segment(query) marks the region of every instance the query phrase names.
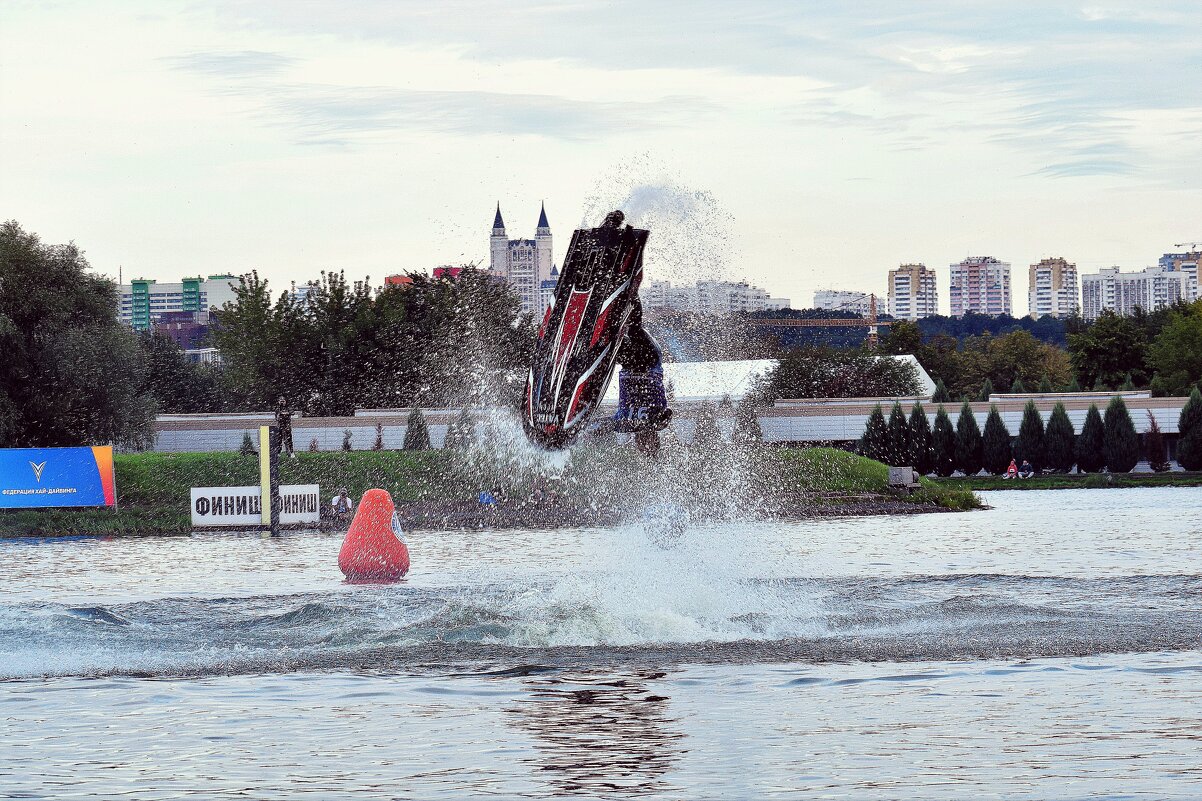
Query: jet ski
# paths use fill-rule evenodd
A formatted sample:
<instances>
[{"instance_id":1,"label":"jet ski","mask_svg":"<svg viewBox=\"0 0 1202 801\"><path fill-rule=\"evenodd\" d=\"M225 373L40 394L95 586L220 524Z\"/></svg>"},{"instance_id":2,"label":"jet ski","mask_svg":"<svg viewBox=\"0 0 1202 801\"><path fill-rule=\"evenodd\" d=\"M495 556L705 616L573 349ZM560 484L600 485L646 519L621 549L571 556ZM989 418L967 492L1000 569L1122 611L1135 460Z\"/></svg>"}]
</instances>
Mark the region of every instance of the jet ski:
<instances>
[{"instance_id":1,"label":"jet ski","mask_svg":"<svg viewBox=\"0 0 1202 801\"><path fill-rule=\"evenodd\" d=\"M523 426L530 441L546 449L566 449L581 435L604 395L619 360L626 368L632 352L646 362L649 342L657 365L658 349L642 328L638 292L643 276L643 253L650 232L625 225L622 211L613 211L598 228L576 230L564 258L552 303L546 310L538 334L526 382L523 404ZM667 416L658 413L651 422L657 427L666 426ZM626 431L643 427L627 421Z\"/></svg>"}]
</instances>

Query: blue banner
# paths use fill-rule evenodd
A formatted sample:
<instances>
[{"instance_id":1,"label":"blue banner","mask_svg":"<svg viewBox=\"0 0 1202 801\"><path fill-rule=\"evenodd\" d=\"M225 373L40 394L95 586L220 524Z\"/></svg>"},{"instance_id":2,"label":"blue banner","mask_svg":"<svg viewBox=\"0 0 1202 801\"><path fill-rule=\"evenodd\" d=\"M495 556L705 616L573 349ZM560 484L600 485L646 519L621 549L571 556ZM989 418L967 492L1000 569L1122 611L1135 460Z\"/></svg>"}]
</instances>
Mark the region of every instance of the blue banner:
<instances>
[{"instance_id":1,"label":"blue banner","mask_svg":"<svg viewBox=\"0 0 1202 801\"><path fill-rule=\"evenodd\" d=\"M79 506L115 506L115 490L112 447L77 447L73 448L0 449L0 508L70 507Z\"/></svg>"}]
</instances>

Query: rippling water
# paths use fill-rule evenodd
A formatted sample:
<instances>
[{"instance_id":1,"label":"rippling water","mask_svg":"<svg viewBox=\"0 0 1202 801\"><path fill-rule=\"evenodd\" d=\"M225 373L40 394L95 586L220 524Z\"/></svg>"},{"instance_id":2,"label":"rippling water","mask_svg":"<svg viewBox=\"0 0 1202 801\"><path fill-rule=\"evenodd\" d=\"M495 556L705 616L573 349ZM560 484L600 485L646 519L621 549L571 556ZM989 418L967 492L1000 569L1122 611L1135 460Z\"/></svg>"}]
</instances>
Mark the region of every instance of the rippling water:
<instances>
[{"instance_id":1,"label":"rippling water","mask_svg":"<svg viewBox=\"0 0 1202 801\"><path fill-rule=\"evenodd\" d=\"M1196 798L1202 796L1202 522L1202 490L1150 489L999 493L987 496L993 510L968 514L692 527L670 549L656 547L642 529L410 534L414 565L409 581L393 585L344 585L335 564L339 538L320 535L0 541L0 716L0 797L357 796L363 798L497 796L802 797Z\"/></svg>"}]
</instances>

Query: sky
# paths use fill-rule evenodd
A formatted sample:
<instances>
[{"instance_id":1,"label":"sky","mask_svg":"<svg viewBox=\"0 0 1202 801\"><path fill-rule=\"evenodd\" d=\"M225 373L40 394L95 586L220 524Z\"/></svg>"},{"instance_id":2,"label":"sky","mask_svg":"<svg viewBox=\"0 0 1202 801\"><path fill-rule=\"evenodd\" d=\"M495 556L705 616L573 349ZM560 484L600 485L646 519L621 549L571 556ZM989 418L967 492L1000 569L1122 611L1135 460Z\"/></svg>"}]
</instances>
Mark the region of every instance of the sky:
<instances>
[{"instance_id":1,"label":"sky","mask_svg":"<svg viewBox=\"0 0 1202 801\"><path fill-rule=\"evenodd\" d=\"M75 241L100 273L174 281L186 275L256 270L280 290L334 268L379 283L388 274L472 261L487 263L489 230L499 201L511 237L531 237L544 201L560 259L572 229L619 205L652 230L647 274L681 284L704 277L748 280L804 309L822 287L885 293L886 272L901 263L921 262L937 270L942 308L946 313L948 265L970 255L991 255L1013 264L1014 312L1026 312L1027 266L1045 256L1064 256L1086 273L1111 265L1141 269L1183 241L1202 241L1202 3L1184 2L708 2L431 2L286 0L140 3L6 0L0 7L0 214L53 243Z\"/></svg>"}]
</instances>

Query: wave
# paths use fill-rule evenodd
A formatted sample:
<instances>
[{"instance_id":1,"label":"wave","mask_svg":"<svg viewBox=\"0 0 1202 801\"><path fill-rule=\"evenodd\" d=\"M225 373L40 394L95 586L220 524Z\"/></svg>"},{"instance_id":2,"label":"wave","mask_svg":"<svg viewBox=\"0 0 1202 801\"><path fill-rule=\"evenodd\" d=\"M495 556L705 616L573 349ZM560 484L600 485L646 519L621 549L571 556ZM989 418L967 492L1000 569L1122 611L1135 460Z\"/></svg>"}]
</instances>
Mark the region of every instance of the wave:
<instances>
[{"instance_id":1,"label":"wave","mask_svg":"<svg viewBox=\"0 0 1202 801\"><path fill-rule=\"evenodd\" d=\"M1202 613L1193 602L1202 588L1202 577L1178 575L1083 579L982 574L862 579L725 579L702 566L698 572L666 573L652 582L634 565L628 573L579 574L524 584L504 583L435 588L402 585L357 587L335 592L228 598L168 598L102 606L0 605L0 678L15 679L52 675L198 675L305 670L499 671L617 663L647 664L864 661L935 661L1183 650L1202 647Z\"/></svg>"}]
</instances>

